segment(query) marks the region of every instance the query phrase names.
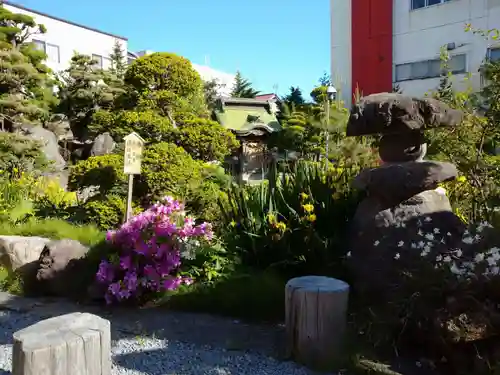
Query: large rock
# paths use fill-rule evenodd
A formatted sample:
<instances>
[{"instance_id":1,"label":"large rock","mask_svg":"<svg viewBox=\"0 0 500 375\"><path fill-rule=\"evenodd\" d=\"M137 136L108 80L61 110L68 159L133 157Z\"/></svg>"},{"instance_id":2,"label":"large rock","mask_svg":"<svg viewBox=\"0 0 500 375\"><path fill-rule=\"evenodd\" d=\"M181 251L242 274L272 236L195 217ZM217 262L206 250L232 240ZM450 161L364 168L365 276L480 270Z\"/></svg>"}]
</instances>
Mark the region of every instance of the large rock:
<instances>
[{"instance_id":1,"label":"large rock","mask_svg":"<svg viewBox=\"0 0 500 375\"><path fill-rule=\"evenodd\" d=\"M94 142L91 149L91 156L99 156L109 154L114 150L116 144L111 136L108 132L104 132L106 133L101 134L95 138Z\"/></svg>"},{"instance_id":2,"label":"large rock","mask_svg":"<svg viewBox=\"0 0 500 375\"><path fill-rule=\"evenodd\" d=\"M29 265L35 266L46 244L50 242L50 239L39 237L7 236L0 236L0 264L7 268L10 271L15 271Z\"/></svg>"},{"instance_id":3,"label":"large rock","mask_svg":"<svg viewBox=\"0 0 500 375\"><path fill-rule=\"evenodd\" d=\"M26 136L40 142L42 145L42 151L45 155L47 159L52 162L52 168L57 172L62 171L66 166L66 162L59 152L59 148L58 141L56 135L52 132L40 126L23 126L22 129Z\"/></svg>"},{"instance_id":4,"label":"large rock","mask_svg":"<svg viewBox=\"0 0 500 375\"><path fill-rule=\"evenodd\" d=\"M400 270L408 271L407 275L411 275L413 267L418 266L420 260L429 260L429 264L433 264L438 256L446 256L453 249L462 247L461 239L466 229L465 224L452 212L450 203L447 196L436 190L430 190L419 193L395 205L389 205L375 197L369 197L360 203L352 223L350 247L351 253L351 267L357 281L357 288L384 299L385 293L391 293L390 287L399 285L402 281Z\"/></svg>"},{"instance_id":5,"label":"large rock","mask_svg":"<svg viewBox=\"0 0 500 375\"><path fill-rule=\"evenodd\" d=\"M378 93L361 98L361 100L353 106L347 128L347 136L356 136L380 134L403 133L408 131L423 130L430 128L445 127L454 127L461 123L463 116L462 112L451 108L447 104L432 98L425 98L419 99L395 93Z\"/></svg>"},{"instance_id":6,"label":"large rock","mask_svg":"<svg viewBox=\"0 0 500 375\"><path fill-rule=\"evenodd\" d=\"M33 292L40 294L62 296L70 296L78 285L79 270L89 250L89 248L74 240L66 239L48 242L40 255L38 263L38 268L36 276L36 283Z\"/></svg>"},{"instance_id":7,"label":"large rock","mask_svg":"<svg viewBox=\"0 0 500 375\"><path fill-rule=\"evenodd\" d=\"M374 196L387 204L396 204L421 192L437 188L439 183L455 179L458 174L457 168L453 164L445 162L423 161L425 162L413 162L394 164L386 164L374 169L367 169L361 172L353 181L353 186L360 190L366 190L370 196Z\"/></svg>"}]
</instances>

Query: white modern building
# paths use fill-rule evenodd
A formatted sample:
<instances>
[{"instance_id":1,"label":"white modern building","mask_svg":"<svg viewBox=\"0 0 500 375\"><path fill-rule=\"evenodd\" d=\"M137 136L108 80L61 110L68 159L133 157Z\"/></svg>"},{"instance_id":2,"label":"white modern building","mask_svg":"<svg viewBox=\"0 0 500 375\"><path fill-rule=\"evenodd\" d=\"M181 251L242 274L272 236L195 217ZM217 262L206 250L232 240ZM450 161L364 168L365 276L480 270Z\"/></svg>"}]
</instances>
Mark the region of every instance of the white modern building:
<instances>
[{"instance_id":1,"label":"white modern building","mask_svg":"<svg viewBox=\"0 0 500 375\"><path fill-rule=\"evenodd\" d=\"M33 17L37 24L42 24L46 27L47 32L43 34L36 34L29 37L38 47L46 52L47 56L46 64L54 71L60 71L69 67L70 61L75 52L87 55L91 55L99 64L104 69L109 68L111 64L109 57L112 52L116 41L120 42L123 51L127 51L127 38L102 31L53 16L7 1L3 1L5 8L15 13L25 14Z\"/></svg>"},{"instance_id":2,"label":"white modern building","mask_svg":"<svg viewBox=\"0 0 500 375\"><path fill-rule=\"evenodd\" d=\"M201 65L193 63L192 65L195 70L199 73L201 78L206 82L211 81L216 81L218 85L218 94L223 97L230 97L235 83L235 74L226 73L212 68L206 65Z\"/></svg>"},{"instance_id":3,"label":"white modern building","mask_svg":"<svg viewBox=\"0 0 500 375\"><path fill-rule=\"evenodd\" d=\"M500 0L331 0L331 71L334 82L341 90L342 98L349 104L357 88L364 95L377 92L389 91L397 84L405 94L421 96L438 86L440 71L440 48L445 45L451 58L449 65L455 76L455 83L458 88L470 85L477 91L481 86L482 80L479 69L485 58L500 59L500 41L488 40L478 35L465 31L466 24L471 24L473 28L488 29L500 28Z\"/></svg>"}]
</instances>

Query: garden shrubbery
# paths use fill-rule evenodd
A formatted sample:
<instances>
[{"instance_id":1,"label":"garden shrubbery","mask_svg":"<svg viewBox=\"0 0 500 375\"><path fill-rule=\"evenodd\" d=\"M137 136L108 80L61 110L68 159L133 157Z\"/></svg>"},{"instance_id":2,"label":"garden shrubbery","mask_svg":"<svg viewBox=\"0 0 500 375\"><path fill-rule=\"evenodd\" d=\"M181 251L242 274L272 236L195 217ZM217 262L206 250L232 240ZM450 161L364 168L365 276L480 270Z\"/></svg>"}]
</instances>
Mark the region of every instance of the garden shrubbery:
<instances>
[{"instance_id":1,"label":"garden shrubbery","mask_svg":"<svg viewBox=\"0 0 500 375\"><path fill-rule=\"evenodd\" d=\"M209 119L202 81L187 59L170 53L157 53L136 59L122 75L96 70L90 58L77 54L61 83L57 108L66 115L77 138L109 132L118 145L110 154L70 161L68 192L43 175L50 167L38 143L18 134L0 132L0 234L75 239L91 247L85 275L81 275L83 296L94 281L109 303L155 301L172 307L263 320L281 321L284 307L284 285L289 278L309 274L329 275L352 283L351 321L364 342L384 351L409 351L430 359L436 368L447 364L453 373L495 373L496 347L486 343L500 334L500 286L499 157L493 152L499 142L497 129L500 115L500 64L486 64L487 84L481 93L454 93L445 76L435 96L466 112L463 124L450 132L429 132L429 159L446 160L455 163L461 172L457 181L444 184L455 212L470 228L458 246L446 248L448 233L442 233L437 222L423 220L420 228L410 236L412 253L399 254L398 243L388 244L383 262L393 271L386 280L376 273L385 295L376 295L350 270L353 263L367 260L351 258L347 242L351 221L361 196L350 184L361 168L372 166L376 160L376 139L361 141L344 137L348 112L339 101L331 104L329 122L326 118L324 83L313 90L311 104L290 96L280 115L285 130L270 137L270 146L297 154L299 159L284 163L274 160L266 181L258 185L238 185L224 171L222 162L240 146L233 133ZM134 131L145 140L141 174L134 179L133 205L135 216L124 225L127 177L123 172L123 137ZM22 293L22 286L0 268L0 287ZM57 103L43 103L32 120L43 123L48 108L55 108ZM327 138L329 163L319 162L326 151ZM21 95L29 91L18 90L8 94ZM34 90L27 76L25 88ZM34 61L38 64L44 59L38 55Z\"/></svg>"}]
</instances>

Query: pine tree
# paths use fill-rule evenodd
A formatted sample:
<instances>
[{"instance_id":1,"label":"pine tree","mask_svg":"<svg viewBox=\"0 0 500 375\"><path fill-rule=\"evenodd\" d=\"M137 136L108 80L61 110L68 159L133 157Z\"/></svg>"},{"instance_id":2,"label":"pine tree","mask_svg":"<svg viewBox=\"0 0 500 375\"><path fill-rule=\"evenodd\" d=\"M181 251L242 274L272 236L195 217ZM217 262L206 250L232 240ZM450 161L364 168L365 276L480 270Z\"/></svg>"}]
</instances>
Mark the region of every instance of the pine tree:
<instances>
[{"instance_id":1,"label":"pine tree","mask_svg":"<svg viewBox=\"0 0 500 375\"><path fill-rule=\"evenodd\" d=\"M255 98L260 92L252 88L252 84L246 79L242 75L239 71L236 74L234 87L232 91L232 97L245 98Z\"/></svg>"},{"instance_id":2,"label":"pine tree","mask_svg":"<svg viewBox=\"0 0 500 375\"><path fill-rule=\"evenodd\" d=\"M204 82L204 95L206 104L209 110L213 110L216 106L216 103L219 96L218 90L220 89L222 85L215 79L212 80Z\"/></svg>"},{"instance_id":3,"label":"pine tree","mask_svg":"<svg viewBox=\"0 0 500 375\"><path fill-rule=\"evenodd\" d=\"M301 89L298 87L292 87L294 86L290 87L290 92L284 99L289 105L293 103L295 105L301 105L305 103L305 101L303 97Z\"/></svg>"},{"instance_id":4,"label":"pine tree","mask_svg":"<svg viewBox=\"0 0 500 375\"><path fill-rule=\"evenodd\" d=\"M449 67L449 63L450 57L446 47L441 47L440 55L441 65L441 74L440 83L437 90L436 94L434 96L438 99L448 103L452 101L454 97L454 92L452 84L452 74Z\"/></svg>"},{"instance_id":5,"label":"pine tree","mask_svg":"<svg viewBox=\"0 0 500 375\"><path fill-rule=\"evenodd\" d=\"M54 81L48 76L49 68L43 63L46 57L45 53L36 49L34 44L27 41L29 37L46 31L43 25L37 25L32 17L26 15L13 13L0 6L0 112L3 116L3 127L9 130L19 124L41 124L48 120L50 109L58 102L53 92Z\"/></svg>"},{"instance_id":6,"label":"pine tree","mask_svg":"<svg viewBox=\"0 0 500 375\"><path fill-rule=\"evenodd\" d=\"M110 56L111 61L111 65L110 72L111 72L121 79L123 79L127 66L125 58L125 54L121 44L117 39L115 42L112 52Z\"/></svg>"},{"instance_id":7,"label":"pine tree","mask_svg":"<svg viewBox=\"0 0 500 375\"><path fill-rule=\"evenodd\" d=\"M96 68L91 56L75 54L72 58L69 68L60 74L60 78L61 86L59 92L60 100L59 111L68 117L74 136L80 139L85 139L88 134L88 127L92 121L92 118L95 112L100 109L108 109L112 107L115 97L119 94L124 92L119 82L108 72Z\"/></svg>"}]
</instances>

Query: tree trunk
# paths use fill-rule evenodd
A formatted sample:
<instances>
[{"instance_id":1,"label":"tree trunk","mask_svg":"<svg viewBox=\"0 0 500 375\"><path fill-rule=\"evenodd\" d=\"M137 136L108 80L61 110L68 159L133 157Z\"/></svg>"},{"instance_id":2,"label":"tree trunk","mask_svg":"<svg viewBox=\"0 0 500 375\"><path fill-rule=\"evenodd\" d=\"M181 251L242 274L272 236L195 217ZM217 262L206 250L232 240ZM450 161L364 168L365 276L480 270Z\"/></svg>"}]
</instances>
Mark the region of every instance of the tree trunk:
<instances>
[{"instance_id":1,"label":"tree trunk","mask_svg":"<svg viewBox=\"0 0 500 375\"><path fill-rule=\"evenodd\" d=\"M345 331L349 289L349 285L341 280L319 276L307 276L291 279L286 285L285 301L286 315L287 350L288 356L312 369L324 371L333 371L340 358L343 338Z\"/></svg>"},{"instance_id":2,"label":"tree trunk","mask_svg":"<svg viewBox=\"0 0 500 375\"><path fill-rule=\"evenodd\" d=\"M110 322L97 316L86 313L72 313L44 320L14 333L13 362L12 375L111 375L111 345Z\"/></svg>"}]
</instances>

